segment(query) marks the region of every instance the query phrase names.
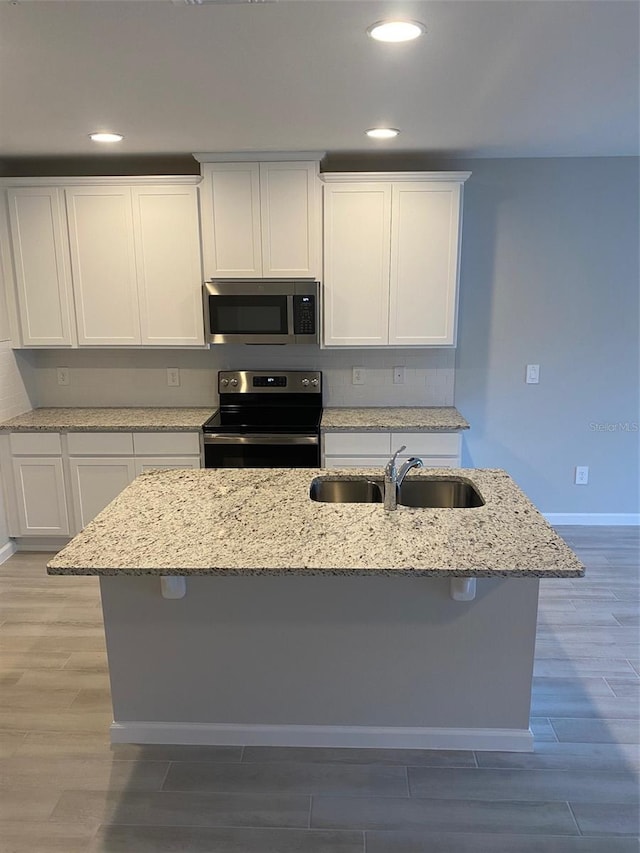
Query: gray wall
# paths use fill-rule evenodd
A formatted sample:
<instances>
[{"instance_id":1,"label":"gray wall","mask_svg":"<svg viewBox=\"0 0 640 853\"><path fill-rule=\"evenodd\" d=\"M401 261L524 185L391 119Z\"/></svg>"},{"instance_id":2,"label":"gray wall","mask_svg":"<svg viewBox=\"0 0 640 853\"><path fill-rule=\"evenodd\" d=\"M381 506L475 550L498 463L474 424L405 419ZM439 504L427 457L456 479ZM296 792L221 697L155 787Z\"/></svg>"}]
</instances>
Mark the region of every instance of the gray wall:
<instances>
[{"instance_id":1,"label":"gray wall","mask_svg":"<svg viewBox=\"0 0 640 853\"><path fill-rule=\"evenodd\" d=\"M505 468L539 507L546 513L638 513L639 435L632 427L639 422L639 160L632 158L530 160L475 160L467 163L474 173L465 186L465 199L458 348L456 362L456 404L473 426L464 439L463 465ZM540 385L527 385L524 381L526 363L540 363ZM573 485L575 465L590 466L589 485Z\"/></svg>"}]
</instances>

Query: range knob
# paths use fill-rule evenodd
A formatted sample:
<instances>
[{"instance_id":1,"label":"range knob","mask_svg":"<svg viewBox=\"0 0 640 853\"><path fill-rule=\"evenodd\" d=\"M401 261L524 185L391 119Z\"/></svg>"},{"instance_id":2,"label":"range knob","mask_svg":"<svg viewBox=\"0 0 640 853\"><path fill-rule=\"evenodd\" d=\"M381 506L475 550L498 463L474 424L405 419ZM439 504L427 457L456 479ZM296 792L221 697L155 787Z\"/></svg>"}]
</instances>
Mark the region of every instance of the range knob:
<instances>
[{"instance_id":1,"label":"range knob","mask_svg":"<svg viewBox=\"0 0 640 853\"><path fill-rule=\"evenodd\" d=\"M223 378L220 383L222 387L227 387L229 383L229 381L227 378Z\"/></svg>"},{"instance_id":2,"label":"range knob","mask_svg":"<svg viewBox=\"0 0 640 853\"><path fill-rule=\"evenodd\" d=\"M230 382L231 386L236 387L238 384L238 380L234 378L230 380Z\"/></svg>"},{"instance_id":3,"label":"range knob","mask_svg":"<svg viewBox=\"0 0 640 853\"><path fill-rule=\"evenodd\" d=\"M318 386L319 382L317 378L313 378L311 381L311 385L314 386Z\"/></svg>"},{"instance_id":4,"label":"range knob","mask_svg":"<svg viewBox=\"0 0 640 853\"><path fill-rule=\"evenodd\" d=\"M306 387L309 386L310 383L308 378L303 378L301 381L302 386Z\"/></svg>"}]
</instances>

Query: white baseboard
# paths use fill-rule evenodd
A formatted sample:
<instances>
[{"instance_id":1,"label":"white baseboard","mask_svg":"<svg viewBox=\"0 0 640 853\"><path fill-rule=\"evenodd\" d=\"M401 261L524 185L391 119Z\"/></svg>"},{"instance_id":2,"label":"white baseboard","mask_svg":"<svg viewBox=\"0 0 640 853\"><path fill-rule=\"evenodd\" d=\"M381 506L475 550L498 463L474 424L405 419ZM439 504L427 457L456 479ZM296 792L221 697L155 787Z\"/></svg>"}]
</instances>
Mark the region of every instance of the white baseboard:
<instances>
[{"instance_id":1,"label":"white baseboard","mask_svg":"<svg viewBox=\"0 0 640 853\"><path fill-rule=\"evenodd\" d=\"M18 551L51 552L58 552L70 541L70 537L20 537L15 540L16 546Z\"/></svg>"},{"instance_id":2,"label":"white baseboard","mask_svg":"<svg viewBox=\"0 0 640 853\"><path fill-rule=\"evenodd\" d=\"M636 526L640 525L640 513L543 513L546 520L553 525L607 526Z\"/></svg>"},{"instance_id":3,"label":"white baseboard","mask_svg":"<svg viewBox=\"0 0 640 853\"><path fill-rule=\"evenodd\" d=\"M0 565L10 558L17 550L16 544L11 540L4 545L0 547Z\"/></svg>"},{"instance_id":4,"label":"white baseboard","mask_svg":"<svg viewBox=\"0 0 640 853\"><path fill-rule=\"evenodd\" d=\"M128 722L113 722L110 729L111 743L127 743L197 745L281 746L304 747L438 749L489 750L521 752L532 752L534 747L533 735L529 729L342 726L231 724L210 724L132 721Z\"/></svg>"}]
</instances>

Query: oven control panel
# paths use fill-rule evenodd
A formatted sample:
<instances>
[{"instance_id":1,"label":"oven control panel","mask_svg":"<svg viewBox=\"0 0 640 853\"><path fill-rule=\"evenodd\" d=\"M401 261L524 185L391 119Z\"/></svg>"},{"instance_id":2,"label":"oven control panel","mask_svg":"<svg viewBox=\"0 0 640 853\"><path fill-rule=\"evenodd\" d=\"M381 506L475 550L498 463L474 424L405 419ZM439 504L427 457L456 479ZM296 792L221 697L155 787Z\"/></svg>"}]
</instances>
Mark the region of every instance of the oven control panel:
<instances>
[{"instance_id":1,"label":"oven control panel","mask_svg":"<svg viewBox=\"0 0 640 853\"><path fill-rule=\"evenodd\" d=\"M218 374L218 390L220 394L288 393L293 394L301 393L316 394L322 394L322 373L317 371L221 371Z\"/></svg>"}]
</instances>

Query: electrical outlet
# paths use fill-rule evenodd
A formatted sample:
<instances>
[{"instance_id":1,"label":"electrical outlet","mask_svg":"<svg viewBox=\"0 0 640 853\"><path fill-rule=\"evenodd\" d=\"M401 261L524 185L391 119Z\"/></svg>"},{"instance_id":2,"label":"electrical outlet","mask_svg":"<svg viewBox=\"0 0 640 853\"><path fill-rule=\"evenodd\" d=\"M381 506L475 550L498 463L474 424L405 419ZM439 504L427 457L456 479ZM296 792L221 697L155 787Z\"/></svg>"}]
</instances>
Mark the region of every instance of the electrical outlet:
<instances>
[{"instance_id":1,"label":"electrical outlet","mask_svg":"<svg viewBox=\"0 0 640 853\"><path fill-rule=\"evenodd\" d=\"M69 368L65 367L57 367L57 381L59 385L64 386L69 386L70 382Z\"/></svg>"},{"instance_id":2,"label":"electrical outlet","mask_svg":"<svg viewBox=\"0 0 640 853\"><path fill-rule=\"evenodd\" d=\"M171 387L176 387L180 385L180 372L178 368L167 368L167 385Z\"/></svg>"},{"instance_id":3,"label":"electrical outlet","mask_svg":"<svg viewBox=\"0 0 640 853\"><path fill-rule=\"evenodd\" d=\"M576 466L575 471L575 484L580 485L584 485L588 484L589 470L589 466Z\"/></svg>"},{"instance_id":4,"label":"electrical outlet","mask_svg":"<svg viewBox=\"0 0 640 853\"><path fill-rule=\"evenodd\" d=\"M357 385L365 385L365 372L364 368L360 367L352 367L352 384Z\"/></svg>"},{"instance_id":5,"label":"electrical outlet","mask_svg":"<svg viewBox=\"0 0 640 853\"><path fill-rule=\"evenodd\" d=\"M526 368L526 384L539 384L539 379L540 365L536 364L528 364Z\"/></svg>"},{"instance_id":6,"label":"electrical outlet","mask_svg":"<svg viewBox=\"0 0 640 853\"><path fill-rule=\"evenodd\" d=\"M393 384L404 384L405 380L405 366L397 366L393 368Z\"/></svg>"}]
</instances>

